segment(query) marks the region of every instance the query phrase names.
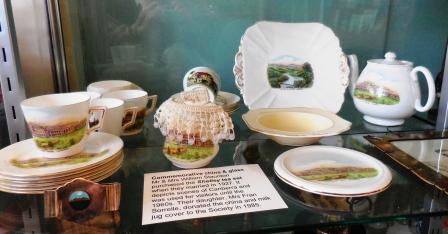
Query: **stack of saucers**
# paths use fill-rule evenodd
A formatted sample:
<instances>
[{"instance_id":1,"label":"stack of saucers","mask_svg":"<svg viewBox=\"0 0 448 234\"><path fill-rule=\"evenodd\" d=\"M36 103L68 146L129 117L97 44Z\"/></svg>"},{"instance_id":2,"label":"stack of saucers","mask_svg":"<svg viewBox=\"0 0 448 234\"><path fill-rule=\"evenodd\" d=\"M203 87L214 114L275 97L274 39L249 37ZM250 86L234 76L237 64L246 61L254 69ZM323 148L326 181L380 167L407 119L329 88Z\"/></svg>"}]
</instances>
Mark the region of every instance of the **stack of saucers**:
<instances>
[{"instance_id":1,"label":"stack of saucers","mask_svg":"<svg viewBox=\"0 0 448 234\"><path fill-rule=\"evenodd\" d=\"M240 97L237 95L232 93L221 91L220 91L217 96L215 100L215 104L219 105L223 107L224 111L226 111L229 115L233 113L240 108L240 103L239 105Z\"/></svg>"},{"instance_id":2,"label":"stack of saucers","mask_svg":"<svg viewBox=\"0 0 448 234\"><path fill-rule=\"evenodd\" d=\"M47 158L40 156L41 152L35 145L32 139L19 142L0 150L0 191L23 194L40 194L47 190L55 189L76 178L83 178L97 182L102 180L112 175L121 167L123 160L123 143L120 138L111 134L97 132L90 134L86 139L86 144L83 152L75 155L63 158Z\"/></svg>"}]
</instances>

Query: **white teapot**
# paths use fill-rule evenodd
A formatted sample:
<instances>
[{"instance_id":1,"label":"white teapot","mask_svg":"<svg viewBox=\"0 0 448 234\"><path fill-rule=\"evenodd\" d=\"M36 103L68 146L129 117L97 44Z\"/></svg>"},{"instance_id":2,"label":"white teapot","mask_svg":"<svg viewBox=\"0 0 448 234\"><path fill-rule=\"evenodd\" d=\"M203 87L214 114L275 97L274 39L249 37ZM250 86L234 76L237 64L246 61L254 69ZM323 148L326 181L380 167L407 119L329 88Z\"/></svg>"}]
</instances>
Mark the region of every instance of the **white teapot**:
<instances>
[{"instance_id":1,"label":"white teapot","mask_svg":"<svg viewBox=\"0 0 448 234\"><path fill-rule=\"evenodd\" d=\"M424 112L428 111L433 105L435 98L435 87L433 78L430 72L427 68L420 66L413 68L413 63L408 61L396 60L396 55L392 52L387 52L384 59L372 59L367 61L367 65L358 77L358 61L356 55L348 55L351 72L350 78L351 82L350 90L356 107L360 112L364 114L364 120L377 125L388 126L395 126L403 124L405 119L413 115L415 111ZM428 86L428 100L423 107L421 103L421 93L418 79L417 72L422 72L426 79Z\"/></svg>"}]
</instances>

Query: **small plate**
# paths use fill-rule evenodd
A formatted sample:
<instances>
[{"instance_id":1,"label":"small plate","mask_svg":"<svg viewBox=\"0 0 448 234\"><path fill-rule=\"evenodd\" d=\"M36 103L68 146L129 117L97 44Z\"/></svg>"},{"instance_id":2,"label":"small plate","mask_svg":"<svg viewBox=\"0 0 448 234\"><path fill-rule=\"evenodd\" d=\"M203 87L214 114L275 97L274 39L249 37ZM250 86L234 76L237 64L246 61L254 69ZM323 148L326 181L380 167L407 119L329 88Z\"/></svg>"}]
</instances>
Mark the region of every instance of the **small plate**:
<instances>
[{"instance_id":1,"label":"small plate","mask_svg":"<svg viewBox=\"0 0 448 234\"><path fill-rule=\"evenodd\" d=\"M94 167L99 164L103 164L115 156L123 147L123 142L120 137L111 134L99 132L94 132L87 137L84 151L82 153L94 154L91 158L85 159L85 161L74 158L71 158L70 161L63 163L49 166L31 167L18 167L17 161L23 161L33 159L40 160L38 159L47 160L40 156L41 153L31 138L11 145L1 150L0 151L0 177L7 178L17 178L32 179L36 177L52 177L58 175L64 176L63 175L74 172L84 171ZM53 159L57 161L62 159Z\"/></svg>"},{"instance_id":2,"label":"small plate","mask_svg":"<svg viewBox=\"0 0 448 234\"><path fill-rule=\"evenodd\" d=\"M351 128L351 123L330 112L314 108L265 108L263 109L251 110L242 116L246 124L250 129L264 134L268 136L273 140L280 144L286 145L299 146L316 143L321 137L336 135Z\"/></svg>"},{"instance_id":3,"label":"small plate","mask_svg":"<svg viewBox=\"0 0 448 234\"><path fill-rule=\"evenodd\" d=\"M354 197L369 196L384 191L390 184L392 180L392 175L388 168L380 161L366 154L356 151L344 148L329 146L308 146L306 147L294 148L283 153L277 158L274 164L274 171L281 180L294 187L309 192L328 196L343 197ZM368 177L355 179L311 180L306 180L294 174L307 170L327 168L328 167L345 167L370 168L376 170L376 175Z\"/></svg>"}]
</instances>

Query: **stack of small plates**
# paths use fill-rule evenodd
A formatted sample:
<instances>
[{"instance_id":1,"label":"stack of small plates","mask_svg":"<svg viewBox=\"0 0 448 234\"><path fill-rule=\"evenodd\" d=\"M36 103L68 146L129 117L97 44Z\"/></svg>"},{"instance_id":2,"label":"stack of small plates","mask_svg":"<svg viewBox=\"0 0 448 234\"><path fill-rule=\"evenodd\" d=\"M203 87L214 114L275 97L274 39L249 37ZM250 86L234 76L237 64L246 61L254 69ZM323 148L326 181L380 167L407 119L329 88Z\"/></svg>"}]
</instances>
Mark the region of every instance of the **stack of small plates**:
<instances>
[{"instance_id":1,"label":"stack of small plates","mask_svg":"<svg viewBox=\"0 0 448 234\"><path fill-rule=\"evenodd\" d=\"M229 115L231 114L238 110L240 107L239 100L240 102L240 97L237 95L232 93L221 91L218 94L216 100L215 98L215 103L218 105L222 106L225 112L226 111Z\"/></svg>"},{"instance_id":2,"label":"stack of small plates","mask_svg":"<svg viewBox=\"0 0 448 234\"><path fill-rule=\"evenodd\" d=\"M388 188L392 180L392 175L388 168L378 160L370 156L360 152L344 148L329 146L308 146L289 150L280 155L276 160L274 164L274 170L279 179L291 186L304 191L316 194L333 197L363 197L373 195L383 191ZM317 177L314 179L305 179L299 175L307 175L306 178ZM343 173L349 173L345 177ZM322 179L317 179L318 175Z\"/></svg>"},{"instance_id":3,"label":"stack of small plates","mask_svg":"<svg viewBox=\"0 0 448 234\"><path fill-rule=\"evenodd\" d=\"M76 178L83 178L97 182L102 180L112 175L121 167L123 160L123 143L120 138L111 134L103 133L93 133L86 138L86 145L84 151L76 155L64 158L52 159L41 157L40 152L35 145L32 139L19 142L0 150L0 191L23 194L40 194L47 190L55 189Z\"/></svg>"}]
</instances>

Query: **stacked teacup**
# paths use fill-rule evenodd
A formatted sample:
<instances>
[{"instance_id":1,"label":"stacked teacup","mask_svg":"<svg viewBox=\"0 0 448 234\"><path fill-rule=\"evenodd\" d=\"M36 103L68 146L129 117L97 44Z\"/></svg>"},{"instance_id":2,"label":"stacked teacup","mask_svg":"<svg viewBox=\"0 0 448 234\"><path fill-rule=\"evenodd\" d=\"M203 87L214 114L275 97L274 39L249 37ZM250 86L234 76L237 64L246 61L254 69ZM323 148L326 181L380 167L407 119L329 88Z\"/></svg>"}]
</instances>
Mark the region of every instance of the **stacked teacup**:
<instances>
[{"instance_id":1,"label":"stacked teacup","mask_svg":"<svg viewBox=\"0 0 448 234\"><path fill-rule=\"evenodd\" d=\"M106 106L106 110L102 127L100 127L97 131L110 133L119 136L119 135L124 136L138 134L143 130L144 122L146 116L155 110L157 99L157 95L153 95L149 96L147 92L142 90L140 87L128 81L120 80L108 80L91 83L87 88L87 92L92 92L100 94L101 98L96 99L91 102L91 106ZM92 125L97 121L94 115L90 121ZM151 105L148 107L148 102Z\"/></svg>"},{"instance_id":2,"label":"stacked teacup","mask_svg":"<svg viewBox=\"0 0 448 234\"><path fill-rule=\"evenodd\" d=\"M94 181L100 181L110 176L120 169L123 161L123 141L117 136L108 133L94 132L103 126L108 107L103 105L91 106L91 96L85 93L71 93L49 94L30 98L21 102L21 108L33 138L25 140L10 145L0 150L0 190L13 193L38 194L50 189L54 189L76 178L83 178ZM90 126L88 120L93 115L98 115L97 121Z\"/></svg>"},{"instance_id":3,"label":"stacked teacup","mask_svg":"<svg viewBox=\"0 0 448 234\"><path fill-rule=\"evenodd\" d=\"M117 136L135 134L141 132L144 121L144 117L155 109L157 99L156 95L148 96L147 92L142 90L136 85L128 81L118 80L110 80L92 83L87 88L87 92L79 92L44 95L30 98L22 102L21 105L24 115L36 145L42 152L45 157L54 158L64 157L76 154L82 151L84 147L86 137L90 132L95 131L109 133ZM148 100L151 100L151 105L147 109Z\"/></svg>"},{"instance_id":4,"label":"stacked teacup","mask_svg":"<svg viewBox=\"0 0 448 234\"><path fill-rule=\"evenodd\" d=\"M24 100L21 105L25 118L37 147L41 150L44 157L55 158L66 157L80 153L84 148L86 137L93 131L101 127L103 123L103 117L106 110L105 106L98 106L94 108L89 107L90 99L88 95L80 93L64 93L60 94L52 94L34 97ZM87 124L89 117L89 113L98 112L100 117L95 125L89 127Z\"/></svg>"}]
</instances>

